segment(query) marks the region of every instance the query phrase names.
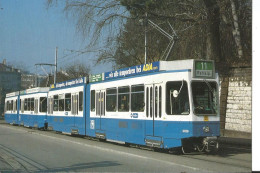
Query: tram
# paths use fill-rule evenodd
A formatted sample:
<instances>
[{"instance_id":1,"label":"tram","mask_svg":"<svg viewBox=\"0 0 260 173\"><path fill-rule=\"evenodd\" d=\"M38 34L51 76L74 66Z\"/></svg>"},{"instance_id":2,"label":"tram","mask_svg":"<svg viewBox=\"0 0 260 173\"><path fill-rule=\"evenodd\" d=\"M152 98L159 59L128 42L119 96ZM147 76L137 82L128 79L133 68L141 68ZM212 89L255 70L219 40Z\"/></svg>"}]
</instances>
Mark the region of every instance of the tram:
<instances>
[{"instance_id":1,"label":"tram","mask_svg":"<svg viewBox=\"0 0 260 173\"><path fill-rule=\"evenodd\" d=\"M4 110L5 114L5 121L10 124L16 125L19 124L19 103L20 105L19 98L19 90L18 92L14 92L6 94Z\"/></svg>"},{"instance_id":2,"label":"tram","mask_svg":"<svg viewBox=\"0 0 260 173\"><path fill-rule=\"evenodd\" d=\"M69 133L79 135L86 135L85 131L86 125L85 123L86 119L86 111L87 105L85 105L86 101L86 77L76 79L63 82L52 85L48 94L48 111L47 115L48 129L65 133Z\"/></svg>"},{"instance_id":3,"label":"tram","mask_svg":"<svg viewBox=\"0 0 260 173\"><path fill-rule=\"evenodd\" d=\"M160 61L131 67L72 80L59 83L52 85L47 93L47 112L45 125L48 129L66 133L75 134L98 138L104 140L116 141L130 144L143 145L155 148L172 149L180 148L185 152L189 150L206 151L216 151L218 148L218 138L220 134L219 93L219 80L218 75L215 71L214 61L197 60L191 59L192 60ZM6 97L6 102L12 99ZM17 97L24 98L21 95ZM6 110L6 114L10 113Z\"/></svg>"},{"instance_id":4,"label":"tram","mask_svg":"<svg viewBox=\"0 0 260 173\"><path fill-rule=\"evenodd\" d=\"M87 101L91 101L86 107L90 106L89 119L87 114L87 135L101 138L154 147L169 149L182 147L183 151L193 149L201 151L205 150L209 151L218 148L217 138L220 134L219 95L218 96L219 87L218 76L215 72L214 61L190 60L181 60L179 61L162 61L149 64L132 67L102 74L104 79L98 82L89 83L90 94L87 94Z\"/></svg>"},{"instance_id":5,"label":"tram","mask_svg":"<svg viewBox=\"0 0 260 173\"><path fill-rule=\"evenodd\" d=\"M47 126L47 100L47 96L49 89L49 87L36 87L38 88L25 89L27 90L20 91L20 95L19 118L19 124L28 127L42 128L46 128Z\"/></svg>"}]
</instances>

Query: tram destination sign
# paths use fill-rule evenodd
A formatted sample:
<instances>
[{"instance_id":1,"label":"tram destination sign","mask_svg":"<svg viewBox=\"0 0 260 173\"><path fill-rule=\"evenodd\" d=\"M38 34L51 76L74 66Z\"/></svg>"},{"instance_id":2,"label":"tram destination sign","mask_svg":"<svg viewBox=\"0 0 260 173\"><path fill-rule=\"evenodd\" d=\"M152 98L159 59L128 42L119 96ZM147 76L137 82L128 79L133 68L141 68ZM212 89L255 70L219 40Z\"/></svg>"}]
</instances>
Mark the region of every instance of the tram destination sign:
<instances>
[{"instance_id":1,"label":"tram destination sign","mask_svg":"<svg viewBox=\"0 0 260 173\"><path fill-rule=\"evenodd\" d=\"M194 73L193 73L195 78L214 78L215 76L215 68L214 61L207 61L199 60L195 60L194 63Z\"/></svg>"},{"instance_id":2,"label":"tram destination sign","mask_svg":"<svg viewBox=\"0 0 260 173\"><path fill-rule=\"evenodd\" d=\"M136 75L138 75L150 72L155 72L159 71L159 61L155 62L152 62L154 63L140 65L127 68L116 70L117 71L107 72L105 74L105 80L108 80L118 78L131 76Z\"/></svg>"},{"instance_id":3,"label":"tram destination sign","mask_svg":"<svg viewBox=\"0 0 260 173\"><path fill-rule=\"evenodd\" d=\"M80 77L82 78L74 79L70 80L54 84L53 84L49 87L52 89L57 88L61 88L73 86L78 85L85 83L86 83L86 78L84 77Z\"/></svg>"},{"instance_id":4,"label":"tram destination sign","mask_svg":"<svg viewBox=\"0 0 260 173\"><path fill-rule=\"evenodd\" d=\"M89 81L92 82L97 82L105 80L104 79L104 73L99 73L101 74L91 75L89 77Z\"/></svg>"}]
</instances>

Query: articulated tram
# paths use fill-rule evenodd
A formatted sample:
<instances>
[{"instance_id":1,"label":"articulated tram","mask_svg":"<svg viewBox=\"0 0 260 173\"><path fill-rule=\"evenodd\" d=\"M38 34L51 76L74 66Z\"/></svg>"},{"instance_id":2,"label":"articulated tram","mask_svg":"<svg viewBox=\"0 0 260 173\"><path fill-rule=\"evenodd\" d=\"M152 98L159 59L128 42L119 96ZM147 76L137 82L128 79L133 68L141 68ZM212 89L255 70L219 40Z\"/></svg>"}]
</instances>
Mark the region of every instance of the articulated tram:
<instances>
[{"instance_id":1,"label":"articulated tram","mask_svg":"<svg viewBox=\"0 0 260 173\"><path fill-rule=\"evenodd\" d=\"M47 105L45 126L49 129L66 133L83 135L107 140L118 141L131 144L144 145L156 148L173 149L178 148L182 148L183 152L192 149L199 151L214 151L218 149L218 145L217 138L220 134L219 95L219 81L217 73L215 71L214 61L197 60L161 61L127 68L68 81L63 82L52 85L46 93L46 101ZM13 115L19 118L22 113L19 106L23 104L23 95L12 93L6 100L6 105L13 101ZM13 123L16 121L10 119L10 107L5 113L7 123ZM34 99L41 100L42 96L36 94ZM34 119L34 123L27 126L35 126L36 122ZM16 99L18 100L18 104L14 105ZM14 113L15 106L17 106L17 111ZM27 124L23 119L23 125ZM35 114L33 116L40 116Z\"/></svg>"}]
</instances>

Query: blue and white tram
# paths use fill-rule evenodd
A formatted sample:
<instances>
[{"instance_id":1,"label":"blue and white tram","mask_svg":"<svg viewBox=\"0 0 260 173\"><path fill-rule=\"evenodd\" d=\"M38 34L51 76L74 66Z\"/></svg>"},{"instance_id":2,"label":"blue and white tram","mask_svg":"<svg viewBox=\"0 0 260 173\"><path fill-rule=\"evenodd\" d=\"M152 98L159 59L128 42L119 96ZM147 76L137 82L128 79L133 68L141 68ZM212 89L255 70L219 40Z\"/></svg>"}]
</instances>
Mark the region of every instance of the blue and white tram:
<instances>
[{"instance_id":1,"label":"blue and white tram","mask_svg":"<svg viewBox=\"0 0 260 173\"><path fill-rule=\"evenodd\" d=\"M47 96L49 89L49 87L36 87L38 88L33 88L21 91L20 92L20 105L21 103L19 115L20 117L20 125L22 125L28 127L42 128L46 128L47 124L46 119L47 121Z\"/></svg>"},{"instance_id":2,"label":"blue and white tram","mask_svg":"<svg viewBox=\"0 0 260 173\"><path fill-rule=\"evenodd\" d=\"M73 134L77 134L100 138L102 139L168 149L181 148L185 151L192 149L200 151L206 150L207 151L218 149L218 145L217 138L220 134L219 95L219 81L213 61L197 60L179 60L177 61L163 61L131 67L101 74L89 76L89 80L82 78L67 81L55 84L50 89L44 88L29 89L19 93L11 93L7 95L5 107L5 118L8 123L20 124L31 127L36 127L40 128L48 125L48 129Z\"/></svg>"},{"instance_id":3,"label":"blue and white tram","mask_svg":"<svg viewBox=\"0 0 260 173\"><path fill-rule=\"evenodd\" d=\"M48 94L48 114L47 118L48 124L48 129L66 133L85 135L85 105L84 107L85 101L86 77L58 83L52 86Z\"/></svg>"},{"instance_id":4,"label":"blue and white tram","mask_svg":"<svg viewBox=\"0 0 260 173\"><path fill-rule=\"evenodd\" d=\"M16 125L19 124L19 108L20 104L19 99L19 92L14 92L6 94L5 105L5 120L7 123Z\"/></svg>"},{"instance_id":5,"label":"blue and white tram","mask_svg":"<svg viewBox=\"0 0 260 173\"><path fill-rule=\"evenodd\" d=\"M220 121L218 97L218 80L213 61L187 60L181 60L179 61L162 61L149 64L132 67L103 74L104 80L94 83L89 83L90 94L86 96L90 103L90 109L89 122L87 119L87 135L105 139L113 140L168 149L179 147L184 149L209 150L218 148L217 138L220 134Z\"/></svg>"}]
</instances>

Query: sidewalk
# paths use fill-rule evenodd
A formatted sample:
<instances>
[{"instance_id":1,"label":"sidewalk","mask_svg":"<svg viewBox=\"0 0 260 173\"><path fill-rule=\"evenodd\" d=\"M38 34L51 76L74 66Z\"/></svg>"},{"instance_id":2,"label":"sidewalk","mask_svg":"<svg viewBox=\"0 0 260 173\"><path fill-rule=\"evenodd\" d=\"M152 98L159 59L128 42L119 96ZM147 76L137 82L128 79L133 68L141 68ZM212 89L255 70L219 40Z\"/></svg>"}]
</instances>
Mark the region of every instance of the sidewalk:
<instances>
[{"instance_id":1,"label":"sidewalk","mask_svg":"<svg viewBox=\"0 0 260 173\"><path fill-rule=\"evenodd\" d=\"M253 146L252 145L252 140L250 139L238 138L224 137L222 136L218 138L220 144L224 144L237 145L249 147Z\"/></svg>"}]
</instances>

